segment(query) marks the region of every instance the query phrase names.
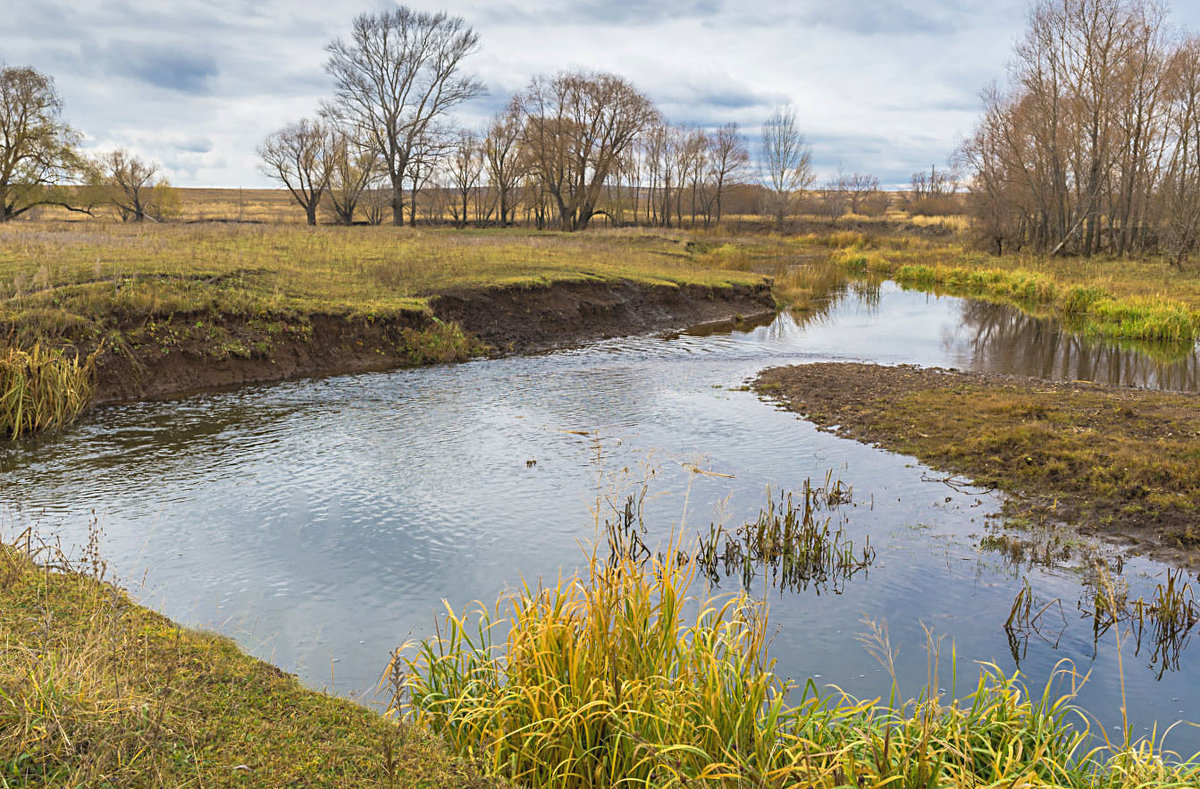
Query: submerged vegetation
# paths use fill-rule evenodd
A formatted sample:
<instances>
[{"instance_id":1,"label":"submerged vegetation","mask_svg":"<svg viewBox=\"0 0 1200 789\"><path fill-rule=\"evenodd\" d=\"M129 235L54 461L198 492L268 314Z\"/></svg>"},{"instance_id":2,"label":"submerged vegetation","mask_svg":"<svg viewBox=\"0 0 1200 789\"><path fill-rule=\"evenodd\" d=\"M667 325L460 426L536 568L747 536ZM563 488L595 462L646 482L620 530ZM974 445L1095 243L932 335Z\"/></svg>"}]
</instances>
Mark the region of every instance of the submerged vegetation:
<instances>
[{"instance_id":1,"label":"submerged vegetation","mask_svg":"<svg viewBox=\"0 0 1200 789\"><path fill-rule=\"evenodd\" d=\"M394 710L442 735L457 751L482 760L491 769L525 785L558 787L683 786L968 786L1017 785L1067 787L1190 786L1200 777L1196 762L1180 763L1151 739L1096 746L1084 713L1071 704L1081 678L1067 666L1039 695L993 666L984 666L972 691L960 699L943 697L936 687L939 656L935 638L930 638L931 685L910 702L899 702L895 685L890 703L854 699L842 693L792 687L774 674L768 647L770 628L766 604L741 591L721 597L691 597L700 564L676 538L662 553L610 546L606 559L593 547L584 573L548 587L524 585L502 596L494 608L447 614L436 638L419 643L414 654L393 656ZM889 667L894 657L885 626L870 623L864 642Z\"/></svg>"},{"instance_id":2,"label":"submerged vegetation","mask_svg":"<svg viewBox=\"0 0 1200 789\"><path fill-rule=\"evenodd\" d=\"M10 347L0 358L0 434L14 439L44 430L60 427L73 421L90 403L95 369L95 353L81 359L78 354L68 355L60 349L48 349L36 342L28 351Z\"/></svg>"},{"instance_id":3,"label":"submerged vegetation","mask_svg":"<svg viewBox=\"0 0 1200 789\"><path fill-rule=\"evenodd\" d=\"M846 581L871 567L876 555L868 539L858 552L840 524L832 529L832 516L820 517L822 511L834 511L851 500L852 490L839 481L831 482L831 474L823 486L815 486L807 479L800 493L800 503L795 503L791 492L768 498L768 504L756 521L743 524L731 533L721 525L712 525L708 534L701 536L696 554L699 569L713 584L725 577L737 577L745 588L751 588L758 573L762 572L766 583L783 591L802 591L812 587L818 595L823 591L841 592Z\"/></svg>"}]
</instances>

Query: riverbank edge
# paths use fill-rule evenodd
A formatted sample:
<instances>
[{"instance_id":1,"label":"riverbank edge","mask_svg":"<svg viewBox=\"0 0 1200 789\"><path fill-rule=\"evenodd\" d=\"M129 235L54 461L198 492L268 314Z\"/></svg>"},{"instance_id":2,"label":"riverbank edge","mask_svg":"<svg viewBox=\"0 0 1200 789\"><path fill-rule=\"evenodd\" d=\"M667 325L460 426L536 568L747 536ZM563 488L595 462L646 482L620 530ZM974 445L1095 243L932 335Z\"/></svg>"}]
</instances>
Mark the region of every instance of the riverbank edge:
<instances>
[{"instance_id":1,"label":"riverbank edge","mask_svg":"<svg viewBox=\"0 0 1200 789\"><path fill-rule=\"evenodd\" d=\"M168 397L229 386L279 381L302 377L376 371L430 363L461 361L480 355L497 356L543 352L605 338L687 328L701 324L749 319L776 311L769 277L755 283L718 286L658 284L625 280L554 281L541 284L455 290L429 297L427 309L400 310L382 315L312 313L285 317L177 314L138 329L137 341L106 349L97 360L94 405Z\"/></svg>"},{"instance_id":2,"label":"riverbank edge","mask_svg":"<svg viewBox=\"0 0 1200 789\"><path fill-rule=\"evenodd\" d=\"M385 786L488 788L505 786L504 781L485 777L480 767L453 754L439 737L348 699L304 687L295 676L249 654L227 637L186 627L134 601L127 592L104 577L104 561L88 551L73 561L27 534L0 547L0 621L8 646L0 655L0 783L5 786L94 785Z\"/></svg>"},{"instance_id":3,"label":"riverbank edge","mask_svg":"<svg viewBox=\"0 0 1200 789\"><path fill-rule=\"evenodd\" d=\"M983 487L994 487L1010 495L1005 514L1014 522L1064 524L1123 549L1191 569L1200 566L1200 477L1194 469L1200 450L1200 396L1187 394L942 369L831 362L766 369L753 380L753 390L828 432L910 456L936 469L970 478Z\"/></svg>"}]
</instances>

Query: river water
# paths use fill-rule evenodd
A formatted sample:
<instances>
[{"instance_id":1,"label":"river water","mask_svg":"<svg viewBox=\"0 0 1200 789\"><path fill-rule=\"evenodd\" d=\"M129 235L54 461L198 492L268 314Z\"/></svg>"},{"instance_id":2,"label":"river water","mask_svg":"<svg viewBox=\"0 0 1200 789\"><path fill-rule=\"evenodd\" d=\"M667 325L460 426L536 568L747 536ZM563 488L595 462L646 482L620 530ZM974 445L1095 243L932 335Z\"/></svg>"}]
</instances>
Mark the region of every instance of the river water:
<instances>
[{"instance_id":1,"label":"river water","mask_svg":"<svg viewBox=\"0 0 1200 789\"><path fill-rule=\"evenodd\" d=\"M67 431L0 449L0 524L12 532L30 524L70 545L84 543L89 527L101 529L110 571L141 600L185 624L217 630L310 684L368 701L394 646L431 633L443 599L458 610L475 599L492 602L505 587L571 572L582 563L581 543L594 537L596 502L618 502L650 477L645 516L652 542L679 528L690 533L754 518L769 494L832 478L852 487L854 500L835 515L855 542L876 548L875 564L839 587L789 591L765 588L778 631L771 646L781 674L865 696L888 693L891 680L858 640L866 618L886 623L898 655L901 694L919 693L926 680L925 627L943 639L943 664L955 643L960 694L970 691L978 661L1021 672L1039 690L1063 658L1092 673L1079 700L1106 727L1120 723L1119 675L1112 632L1094 642L1092 621L1078 610L1087 575L1078 557L1041 564L1019 562L979 545L997 527L985 517L1000 508L999 495L960 485L908 458L826 434L742 388L745 382L767 366L833 360L910 363L1193 390L1200 388L1196 353L1166 365L1129 350L1089 343L1007 308L901 290L887 284L845 292L824 314L801 323L786 315L751 331L618 339L556 353L393 372L303 380L100 409ZM1125 681L1135 735L1182 718L1200 719L1200 650L1182 649L1168 661L1125 643ZM1061 600L1036 631L1005 632L1013 599L1026 581L1039 601ZM1137 558L1123 564L1132 596L1149 595L1167 568ZM1180 727L1166 744L1190 752L1200 747L1196 730Z\"/></svg>"}]
</instances>

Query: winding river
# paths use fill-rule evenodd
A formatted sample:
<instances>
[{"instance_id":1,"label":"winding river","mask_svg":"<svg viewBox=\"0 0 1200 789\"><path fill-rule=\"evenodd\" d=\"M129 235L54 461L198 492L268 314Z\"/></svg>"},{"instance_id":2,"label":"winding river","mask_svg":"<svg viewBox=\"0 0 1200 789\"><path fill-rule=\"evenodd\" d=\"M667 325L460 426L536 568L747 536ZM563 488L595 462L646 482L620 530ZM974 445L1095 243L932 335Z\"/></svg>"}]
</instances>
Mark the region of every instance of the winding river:
<instances>
[{"instance_id":1,"label":"winding river","mask_svg":"<svg viewBox=\"0 0 1200 789\"><path fill-rule=\"evenodd\" d=\"M1028 564L980 547L997 527L985 516L1000 509L1000 496L957 483L907 458L823 433L744 389L744 383L767 366L834 360L910 363L1189 390L1200 389L1200 357L1192 352L1167 365L1132 351L1090 342L1007 308L902 290L889 283L846 290L823 314L800 323L786 314L751 331L617 339L567 351L430 368L296 381L100 409L67 431L0 449L0 527L16 532L30 524L72 546L84 542L89 528L100 529L111 572L142 601L186 624L217 630L311 684L368 701L393 647L431 633L443 600L458 609L474 600L493 601L506 586L570 572L582 562L580 543L594 536L594 506L619 502L649 479L645 513L653 542L673 528L704 532L715 520L734 525L755 517L768 494L831 478L853 487L853 500L835 514L857 545L868 539L878 554L874 565L835 589L765 590L778 631L771 646L781 674L867 696L887 693L891 680L858 641L866 617L887 623L898 657L902 694L917 694L926 680L925 627L956 646L960 695L970 691L977 661L1021 671L1038 690L1063 658L1092 673L1079 700L1106 727L1120 724L1119 673L1112 633L1094 643L1091 621L1077 609L1087 575L1078 558ZM1136 735L1185 717L1200 719L1200 650L1180 649L1172 665L1126 643L1126 688ZM1015 596L1026 580L1040 601L1061 600L1049 626L1014 634L1003 629ZM1123 564L1132 595L1148 595L1167 569L1146 559ZM1197 730L1179 727L1166 744L1189 753L1200 747Z\"/></svg>"}]
</instances>

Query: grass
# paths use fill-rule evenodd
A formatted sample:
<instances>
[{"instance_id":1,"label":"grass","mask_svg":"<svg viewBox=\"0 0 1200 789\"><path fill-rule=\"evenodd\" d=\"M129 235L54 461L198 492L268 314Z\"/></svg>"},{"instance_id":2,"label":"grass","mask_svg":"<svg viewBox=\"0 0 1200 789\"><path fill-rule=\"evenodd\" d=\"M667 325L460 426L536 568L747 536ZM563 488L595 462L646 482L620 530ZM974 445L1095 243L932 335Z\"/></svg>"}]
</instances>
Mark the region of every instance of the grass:
<instances>
[{"instance_id":1,"label":"grass","mask_svg":"<svg viewBox=\"0 0 1200 789\"><path fill-rule=\"evenodd\" d=\"M0 431L15 439L41 431L60 427L74 420L90 403L94 377L95 353L81 359L78 354L68 355L60 349L46 349L39 342L27 351L11 347L0 359Z\"/></svg>"},{"instance_id":2,"label":"grass","mask_svg":"<svg viewBox=\"0 0 1200 789\"><path fill-rule=\"evenodd\" d=\"M216 225L127 225L80 223L9 223L0 227L0 323L14 330L19 338L61 337L91 339L117 324L172 314L286 315L316 312L374 317L406 310L425 310L430 297L452 290L504 286L527 286L556 281L627 279L648 284L720 286L760 281L756 275L719 269L721 255L690 252L682 234L660 235L616 231L572 235L526 231L452 231L381 227L324 227Z\"/></svg>"},{"instance_id":3,"label":"grass","mask_svg":"<svg viewBox=\"0 0 1200 789\"><path fill-rule=\"evenodd\" d=\"M1063 670L1070 690L1057 693L1053 682L1038 694L993 666L983 667L972 691L960 699L944 698L932 686L910 702L859 700L837 692L791 687L776 676L768 652L770 625L767 606L742 592L724 596L692 595L698 567L691 551L674 539L660 554L610 545L607 559L593 546L584 573L549 586L524 585L503 595L494 607L446 614L439 637L419 643L414 654L394 664L404 679L393 706L444 737L461 754L469 754L517 782L538 787L876 787L993 786L1090 787L1194 786L1200 775L1196 761L1179 764L1152 739L1093 747L1086 716L1072 705L1075 672ZM893 658L885 627L871 624L864 640L888 667ZM937 646L931 635L931 678L939 675Z\"/></svg>"},{"instance_id":4,"label":"grass","mask_svg":"<svg viewBox=\"0 0 1200 789\"><path fill-rule=\"evenodd\" d=\"M870 237L839 234L844 237L809 241L815 247L832 248L832 258L852 275L891 279L906 287L1011 304L1031 312L1054 315L1085 334L1116 339L1190 344L1200 337L1200 276L1157 259L1071 259L1012 255L997 257L971 252L958 241L889 235Z\"/></svg>"},{"instance_id":5,"label":"grass","mask_svg":"<svg viewBox=\"0 0 1200 789\"><path fill-rule=\"evenodd\" d=\"M71 562L45 546L35 547L27 537L0 550L0 787L209 786L326 786L481 787L499 784L485 780L470 763L453 757L435 737L347 701L302 688L295 678L243 653L228 639L188 630L130 600L124 592L101 580L105 566L96 557L94 540L81 561Z\"/></svg>"},{"instance_id":6,"label":"grass","mask_svg":"<svg viewBox=\"0 0 1200 789\"><path fill-rule=\"evenodd\" d=\"M1200 412L1195 395L991 377L983 375L865 365L818 364L767 371L758 379L759 390L781 397L819 426L839 425L839 433L917 457L923 462L1021 496L1043 516L1071 520L1108 534L1116 533L1144 543L1143 549L1183 549L1192 561L1200 542Z\"/></svg>"}]
</instances>

